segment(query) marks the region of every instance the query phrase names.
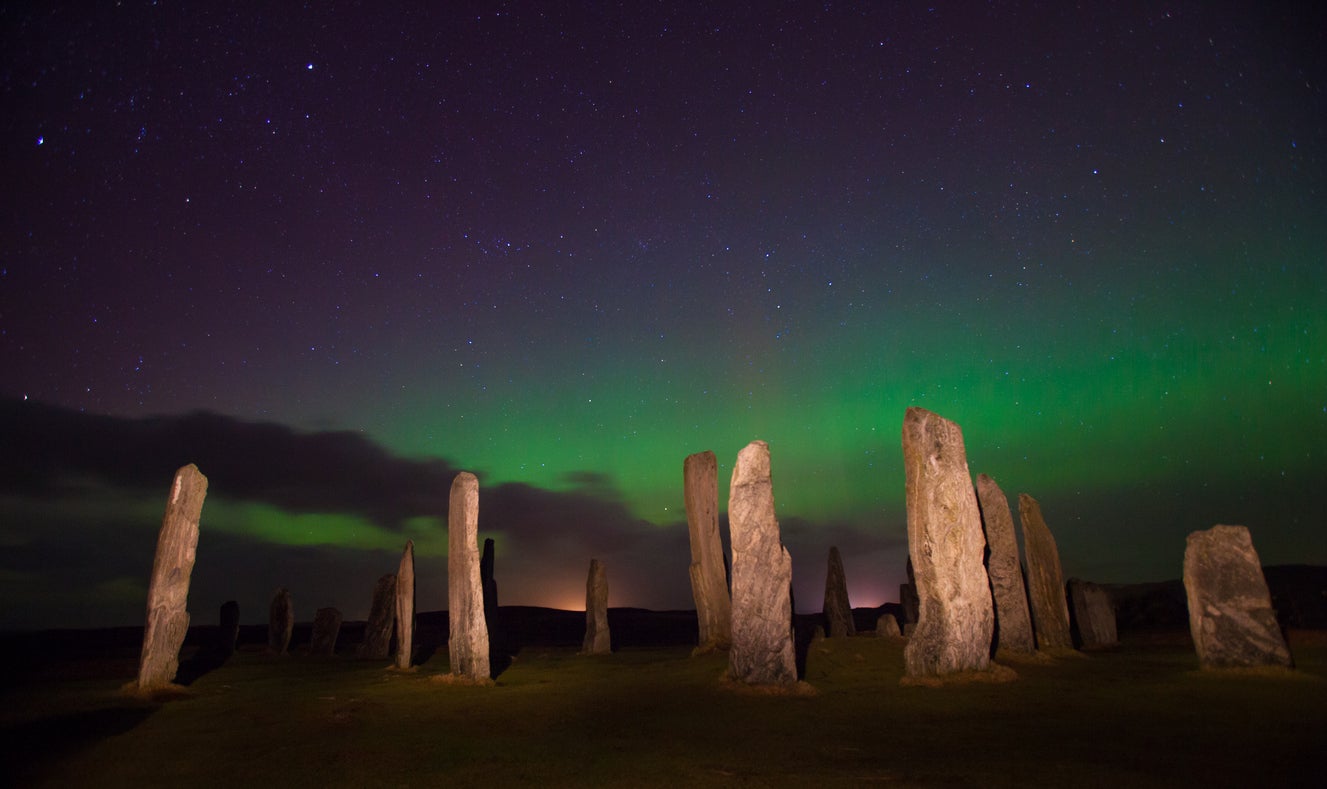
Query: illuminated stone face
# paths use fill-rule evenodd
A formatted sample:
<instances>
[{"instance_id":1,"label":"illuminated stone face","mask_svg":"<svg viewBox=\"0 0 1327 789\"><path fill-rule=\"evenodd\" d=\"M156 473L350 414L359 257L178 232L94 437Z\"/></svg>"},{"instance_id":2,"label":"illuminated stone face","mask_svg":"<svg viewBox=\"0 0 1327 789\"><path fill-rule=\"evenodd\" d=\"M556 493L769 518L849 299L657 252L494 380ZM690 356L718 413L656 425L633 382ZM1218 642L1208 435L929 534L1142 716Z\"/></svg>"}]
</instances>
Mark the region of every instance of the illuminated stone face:
<instances>
[{"instance_id":1,"label":"illuminated stone face","mask_svg":"<svg viewBox=\"0 0 1327 789\"><path fill-rule=\"evenodd\" d=\"M179 468L175 475L159 534L148 594L147 615L137 683L140 689L163 687L172 682L178 669L179 651L188 629L189 617L186 606L199 532L199 520L207 489L207 480L193 464Z\"/></svg>"},{"instance_id":2,"label":"illuminated stone face","mask_svg":"<svg viewBox=\"0 0 1327 789\"><path fill-rule=\"evenodd\" d=\"M1036 647L1011 511L1006 497L994 479L984 473L977 478L977 491L988 548L987 569L991 584L998 628L998 650L1024 654L1034 652Z\"/></svg>"},{"instance_id":3,"label":"illuminated stone face","mask_svg":"<svg viewBox=\"0 0 1327 789\"><path fill-rule=\"evenodd\" d=\"M473 680L486 681L490 678L489 638L485 616L477 531L479 507L479 486L477 478L469 472L462 472L455 477L451 488L448 519L449 651L451 673Z\"/></svg>"},{"instance_id":4,"label":"illuminated stone face","mask_svg":"<svg viewBox=\"0 0 1327 789\"><path fill-rule=\"evenodd\" d=\"M587 655L611 654L611 638L607 616L608 604L608 585L605 566L597 559L592 559L587 577L586 590L586 629L581 652Z\"/></svg>"},{"instance_id":5,"label":"illuminated stone face","mask_svg":"<svg viewBox=\"0 0 1327 789\"><path fill-rule=\"evenodd\" d=\"M731 604L718 525L717 490L717 462L713 452L707 451L687 456L684 462L684 496L691 552L690 579L697 612L699 635L699 650L704 651L712 648L727 649L731 642Z\"/></svg>"},{"instance_id":6,"label":"illuminated stone face","mask_svg":"<svg viewBox=\"0 0 1327 789\"><path fill-rule=\"evenodd\" d=\"M1072 651L1073 647L1063 574L1055 540L1044 520L1038 501L1027 494L1019 494L1020 519L1023 531L1028 579L1028 592L1038 648L1046 652Z\"/></svg>"},{"instance_id":7,"label":"illuminated stone face","mask_svg":"<svg viewBox=\"0 0 1327 789\"><path fill-rule=\"evenodd\" d=\"M415 609L415 593L416 589L415 572L414 545L413 541L407 541L399 564L394 587L394 616L397 635L397 650L394 665L397 669L409 669L412 663L413 649L413 632Z\"/></svg>"},{"instance_id":8,"label":"illuminated stone face","mask_svg":"<svg viewBox=\"0 0 1327 789\"><path fill-rule=\"evenodd\" d=\"M1183 575L1189 611L1191 635L1202 667L1206 669L1269 666L1292 666L1291 656L1279 628L1259 559L1247 528L1243 526L1218 525L1207 530L1190 533L1186 541Z\"/></svg>"}]
</instances>

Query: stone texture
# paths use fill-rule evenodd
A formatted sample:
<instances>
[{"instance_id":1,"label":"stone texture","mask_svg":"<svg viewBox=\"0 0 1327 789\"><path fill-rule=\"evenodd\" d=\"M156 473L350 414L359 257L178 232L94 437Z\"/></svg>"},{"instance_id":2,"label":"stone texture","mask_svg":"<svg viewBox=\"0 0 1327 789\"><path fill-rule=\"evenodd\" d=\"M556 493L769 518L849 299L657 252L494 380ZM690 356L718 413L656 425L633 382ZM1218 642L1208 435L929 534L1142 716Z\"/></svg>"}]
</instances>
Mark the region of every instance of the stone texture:
<instances>
[{"instance_id":1,"label":"stone texture","mask_svg":"<svg viewBox=\"0 0 1327 789\"><path fill-rule=\"evenodd\" d=\"M1073 647L1063 574L1055 541L1043 518L1038 501L1026 494L1019 494L1020 519L1022 524L1030 606L1038 649L1049 652L1073 651Z\"/></svg>"},{"instance_id":2,"label":"stone texture","mask_svg":"<svg viewBox=\"0 0 1327 789\"><path fill-rule=\"evenodd\" d=\"M822 611L825 621L826 633L831 637L844 637L857 635L848 595L845 575L839 549L835 546L829 550L824 599Z\"/></svg>"},{"instance_id":3,"label":"stone texture","mask_svg":"<svg viewBox=\"0 0 1327 789\"><path fill-rule=\"evenodd\" d=\"M917 678L986 670L989 666L994 620L992 598L984 563L985 543L977 501L968 468L961 428L955 423L919 407L909 407L904 415L902 441L906 480L906 499L909 546L920 604L918 622L904 651L906 677Z\"/></svg>"},{"instance_id":4,"label":"stone texture","mask_svg":"<svg viewBox=\"0 0 1327 789\"><path fill-rule=\"evenodd\" d=\"M338 609L331 607L325 607L317 610L313 622L310 649L310 656L334 656L336 643L342 623L342 614Z\"/></svg>"},{"instance_id":5,"label":"stone texture","mask_svg":"<svg viewBox=\"0 0 1327 789\"><path fill-rule=\"evenodd\" d=\"M396 575L389 573L380 577L375 585L369 617L366 623L362 643L358 646L357 655L362 658L377 659L385 659L389 656L395 621L395 613Z\"/></svg>"},{"instance_id":6,"label":"stone texture","mask_svg":"<svg viewBox=\"0 0 1327 789\"><path fill-rule=\"evenodd\" d=\"M995 642L997 649L1026 655L1037 651L1011 510L1006 496L996 482L987 474L980 474L977 479L977 492L988 549L987 568L993 595L996 618Z\"/></svg>"},{"instance_id":7,"label":"stone texture","mask_svg":"<svg viewBox=\"0 0 1327 789\"><path fill-rule=\"evenodd\" d=\"M898 622L894 615L886 613L881 615L877 620L875 632L878 637L899 638L902 636Z\"/></svg>"},{"instance_id":8,"label":"stone texture","mask_svg":"<svg viewBox=\"0 0 1327 789\"><path fill-rule=\"evenodd\" d=\"M268 646L269 652L279 655L284 655L288 653L294 622L293 604L289 590L284 587L279 587L276 591L269 607Z\"/></svg>"},{"instance_id":9,"label":"stone texture","mask_svg":"<svg viewBox=\"0 0 1327 789\"><path fill-rule=\"evenodd\" d=\"M240 623L239 618L239 606L237 601L231 600L226 602L221 606L219 614L219 625L217 645L217 654L224 659L233 655L236 650Z\"/></svg>"},{"instance_id":10,"label":"stone texture","mask_svg":"<svg viewBox=\"0 0 1327 789\"><path fill-rule=\"evenodd\" d=\"M477 533L479 500L478 478L468 472L462 472L454 479L450 493L448 528L449 538L448 557L450 650L450 672L468 679L486 681L490 679L490 647L484 609Z\"/></svg>"},{"instance_id":11,"label":"stone texture","mask_svg":"<svg viewBox=\"0 0 1327 789\"><path fill-rule=\"evenodd\" d=\"M592 559L587 577L586 590L586 628L581 654L594 655L611 653L611 641L608 620L608 586L605 566L597 559Z\"/></svg>"},{"instance_id":12,"label":"stone texture","mask_svg":"<svg viewBox=\"0 0 1327 789\"><path fill-rule=\"evenodd\" d=\"M1248 529L1244 526L1218 525L1207 530L1194 532L1187 537L1184 557L1183 578L1187 598L1191 633L1201 667L1205 669L1270 666L1291 667L1292 658L1278 625L1259 557L1254 548Z\"/></svg>"},{"instance_id":13,"label":"stone texture","mask_svg":"<svg viewBox=\"0 0 1327 789\"><path fill-rule=\"evenodd\" d=\"M187 610L187 600L199 533L199 521L207 489L207 479L192 463L176 470L159 533L148 591L144 634L137 680L138 687L145 690L170 686L178 670L179 654L190 620Z\"/></svg>"},{"instance_id":14,"label":"stone texture","mask_svg":"<svg viewBox=\"0 0 1327 789\"><path fill-rule=\"evenodd\" d=\"M415 593L416 589L413 541L409 539L404 548L396 576L394 595L394 622L397 640L397 648L393 667L399 670L407 670L411 668L413 660L413 636L415 620Z\"/></svg>"},{"instance_id":15,"label":"stone texture","mask_svg":"<svg viewBox=\"0 0 1327 789\"><path fill-rule=\"evenodd\" d=\"M790 599L791 559L781 540L774 507L768 445L762 441L754 441L739 452L731 480L729 510L732 556L732 642L729 654L729 679L754 685L791 685L797 682Z\"/></svg>"},{"instance_id":16,"label":"stone texture","mask_svg":"<svg viewBox=\"0 0 1327 789\"><path fill-rule=\"evenodd\" d=\"M700 651L729 648L731 643L731 603L718 524L717 463L714 452L707 451L690 455L684 459L684 495L690 541L691 559L689 571L698 622Z\"/></svg>"},{"instance_id":17,"label":"stone texture","mask_svg":"<svg viewBox=\"0 0 1327 789\"><path fill-rule=\"evenodd\" d=\"M1083 649L1099 649L1118 645L1118 640L1114 607L1108 590L1097 584L1074 578L1068 581L1068 585L1072 622L1077 628Z\"/></svg>"}]
</instances>

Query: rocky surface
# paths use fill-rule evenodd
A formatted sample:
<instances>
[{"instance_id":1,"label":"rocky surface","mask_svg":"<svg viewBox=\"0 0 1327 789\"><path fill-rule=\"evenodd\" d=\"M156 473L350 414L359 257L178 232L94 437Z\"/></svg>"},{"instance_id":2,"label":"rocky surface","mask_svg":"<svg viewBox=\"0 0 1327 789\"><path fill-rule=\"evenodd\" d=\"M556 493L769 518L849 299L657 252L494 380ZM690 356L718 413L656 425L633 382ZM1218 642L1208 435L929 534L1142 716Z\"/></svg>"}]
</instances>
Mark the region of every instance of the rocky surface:
<instances>
[{"instance_id":1,"label":"rocky surface","mask_svg":"<svg viewBox=\"0 0 1327 789\"><path fill-rule=\"evenodd\" d=\"M1248 529L1244 526L1218 525L1207 530L1194 532L1187 537L1182 576L1187 596L1191 634L1200 664L1205 669L1292 665L1291 656L1278 624L1268 588Z\"/></svg>"},{"instance_id":2,"label":"rocky surface","mask_svg":"<svg viewBox=\"0 0 1327 789\"><path fill-rule=\"evenodd\" d=\"M831 637L843 637L857 635L847 589L846 579L840 553L836 546L832 546L829 550L825 588L825 595L822 609L827 635Z\"/></svg>"},{"instance_id":3,"label":"rocky surface","mask_svg":"<svg viewBox=\"0 0 1327 789\"><path fill-rule=\"evenodd\" d=\"M1074 578L1068 581L1069 598L1071 605L1072 622L1079 635L1079 642L1083 649L1097 649L1116 646L1118 641L1115 613L1110 595L1106 588L1097 584Z\"/></svg>"},{"instance_id":4,"label":"rocky surface","mask_svg":"<svg viewBox=\"0 0 1327 789\"><path fill-rule=\"evenodd\" d=\"M451 673L471 680L486 681L490 679L490 644L485 616L477 531L479 510L479 486L477 478L469 472L460 472L451 486L448 523L449 650Z\"/></svg>"},{"instance_id":5,"label":"rocky surface","mask_svg":"<svg viewBox=\"0 0 1327 789\"><path fill-rule=\"evenodd\" d=\"M731 602L718 523L717 462L713 452L708 451L689 455L684 461L684 497L687 516L691 554L689 573L698 617L699 651L728 648L731 643Z\"/></svg>"},{"instance_id":6,"label":"rocky surface","mask_svg":"<svg viewBox=\"0 0 1327 789\"><path fill-rule=\"evenodd\" d=\"M363 638L357 650L358 657L372 659L385 659L389 656L395 621L396 574L389 573L380 577L375 584L368 620L365 625Z\"/></svg>"},{"instance_id":7,"label":"rocky surface","mask_svg":"<svg viewBox=\"0 0 1327 789\"><path fill-rule=\"evenodd\" d=\"M608 596L609 592L605 566L597 559L592 559L588 573L586 587L586 626L581 653L589 655L611 654L611 641L608 617Z\"/></svg>"},{"instance_id":8,"label":"rocky surface","mask_svg":"<svg viewBox=\"0 0 1327 789\"><path fill-rule=\"evenodd\" d=\"M994 480L986 474L980 474L977 479L977 493L989 552L987 562L996 616L996 649L1023 654L1035 652L1036 646L1012 514L1005 494Z\"/></svg>"},{"instance_id":9,"label":"rocky surface","mask_svg":"<svg viewBox=\"0 0 1327 789\"><path fill-rule=\"evenodd\" d=\"M179 653L189 626L187 600L199 533L199 522L208 484L207 479L192 463L176 470L160 530L148 589L146 618L137 681L138 687L144 691L171 685L179 666Z\"/></svg>"},{"instance_id":10,"label":"rocky surface","mask_svg":"<svg viewBox=\"0 0 1327 789\"><path fill-rule=\"evenodd\" d=\"M1029 599L1038 648L1049 653L1073 651L1073 646L1064 579L1056 543L1042 515L1038 501L1029 495L1020 493L1019 500L1020 518L1023 530Z\"/></svg>"},{"instance_id":11,"label":"rocky surface","mask_svg":"<svg viewBox=\"0 0 1327 789\"><path fill-rule=\"evenodd\" d=\"M397 647L394 663L395 669L406 670L412 666L414 649L415 611L415 593L416 589L413 541L408 539L399 564L394 587L394 623L397 640Z\"/></svg>"},{"instance_id":12,"label":"rocky surface","mask_svg":"<svg viewBox=\"0 0 1327 789\"><path fill-rule=\"evenodd\" d=\"M342 613L334 607L324 607L317 610L313 620L309 654L313 656L321 656L325 657L334 655L337 640L342 622Z\"/></svg>"}]
</instances>

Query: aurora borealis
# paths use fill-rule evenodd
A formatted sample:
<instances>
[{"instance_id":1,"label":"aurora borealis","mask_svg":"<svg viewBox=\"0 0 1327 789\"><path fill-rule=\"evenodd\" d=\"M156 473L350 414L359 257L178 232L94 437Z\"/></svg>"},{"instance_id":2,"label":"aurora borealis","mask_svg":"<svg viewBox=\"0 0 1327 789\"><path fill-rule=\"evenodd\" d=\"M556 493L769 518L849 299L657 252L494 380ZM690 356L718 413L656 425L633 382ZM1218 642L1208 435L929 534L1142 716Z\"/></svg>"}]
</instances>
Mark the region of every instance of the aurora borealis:
<instances>
[{"instance_id":1,"label":"aurora borealis","mask_svg":"<svg viewBox=\"0 0 1327 789\"><path fill-rule=\"evenodd\" d=\"M193 461L211 478L190 610L204 623L231 596L252 620L279 584L292 587L299 618L326 604L362 618L376 576L392 570L406 538L417 542L422 608L445 606L445 493L455 470L481 477L480 536L497 539L501 602L579 607L589 558L605 560L614 605L690 608L680 472L685 455L710 448L719 458L721 499L738 449L757 437L770 443L777 503L801 610L818 610L828 547L840 546L854 606L896 600L907 550L899 431L906 406L926 406L963 426L971 470L1040 500L1068 574L1113 583L1178 578L1185 534L1220 522L1246 524L1265 563L1327 563L1327 509L1319 492L1327 430L1327 113L1322 12L1294 5L1125 3L1099 9L1017 2L986 4L769 4L723 10L633 5L612 8L480 3L298 9L250 3L203 9L155 3L0 8L0 113L6 185L0 217L0 388L5 478L0 480L0 628L138 622L170 472Z\"/></svg>"}]
</instances>

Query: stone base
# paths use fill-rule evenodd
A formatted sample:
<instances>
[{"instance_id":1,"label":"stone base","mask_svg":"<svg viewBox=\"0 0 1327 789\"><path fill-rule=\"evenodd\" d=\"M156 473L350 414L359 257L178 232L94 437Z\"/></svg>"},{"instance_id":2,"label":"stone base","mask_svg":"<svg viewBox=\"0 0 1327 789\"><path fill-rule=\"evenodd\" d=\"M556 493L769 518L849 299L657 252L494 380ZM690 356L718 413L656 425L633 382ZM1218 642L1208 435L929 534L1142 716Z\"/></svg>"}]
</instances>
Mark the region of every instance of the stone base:
<instances>
[{"instance_id":1,"label":"stone base","mask_svg":"<svg viewBox=\"0 0 1327 789\"><path fill-rule=\"evenodd\" d=\"M986 670L953 672L948 674L917 677L904 676L900 681L900 687L940 687L975 684L1000 684L1014 681L1018 679L1017 673L1009 667L992 663Z\"/></svg>"},{"instance_id":2,"label":"stone base","mask_svg":"<svg viewBox=\"0 0 1327 789\"><path fill-rule=\"evenodd\" d=\"M699 645L692 650L691 656L694 657L711 654L719 652L726 653L730 650L730 643L720 643L711 641L703 644Z\"/></svg>"},{"instance_id":3,"label":"stone base","mask_svg":"<svg viewBox=\"0 0 1327 789\"><path fill-rule=\"evenodd\" d=\"M493 679L487 678L481 678L477 679L457 674L435 674L429 678L432 683L456 686L493 687L496 685Z\"/></svg>"},{"instance_id":4,"label":"stone base","mask_svg":"<svg viewBox=\"0 0 1327 789\"><path fill-rule=\"evenodd\" d=\"M1054 663L1054 659L1051 655L1044 652L1019 652L997 649L994 660L1004 663L1008 663L1028 665L1048 665Z\"/></svg>"},{"instance_id":5,"label":"stone base","mask_svg":"<svg viewBox=\"0 0 1327 789\"><path fill-rule=\"evenodd\" d=\"M751 684L733 680L725 673L720 682L720 688L741 695L771 696L810 697L818 695L818 689L803 680L792 683L772 684Z\"/></svg>"},{"instance_id":6,"label":"stone base","mask_svg":"<svg viewBox=\"0 0 1327 789\"><path fill-rule=\"evenodd\" d=\"M143 687L136 681L132 681L120 687L120 694L130 698L152 702L162 702L194 697L198 694L187 687L173 683L157 686Z\"/></svg>"}]
</instances>

